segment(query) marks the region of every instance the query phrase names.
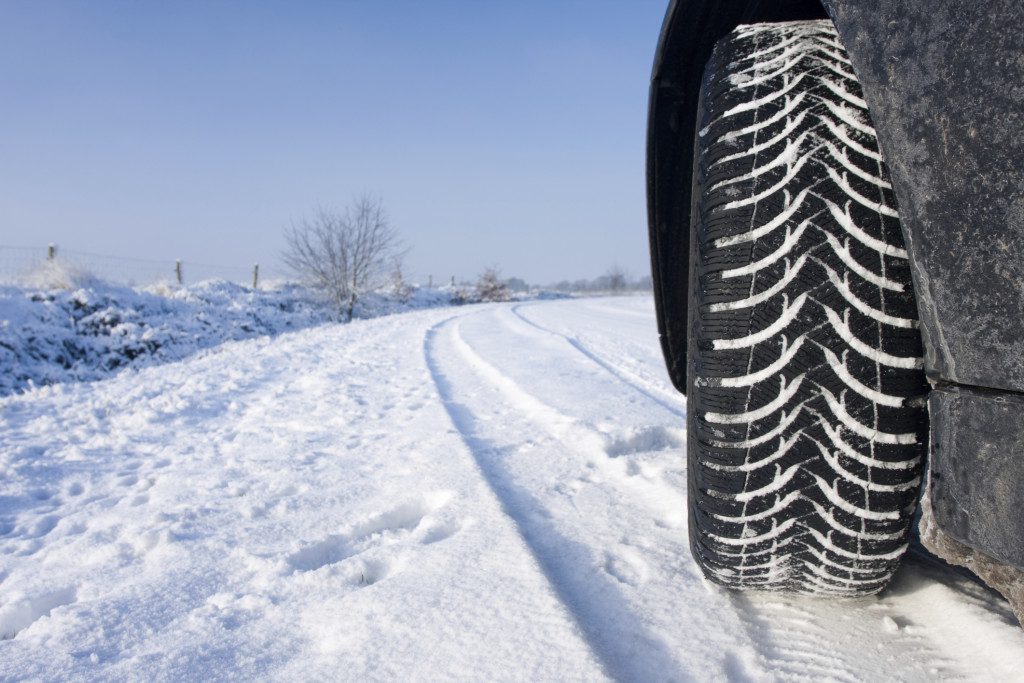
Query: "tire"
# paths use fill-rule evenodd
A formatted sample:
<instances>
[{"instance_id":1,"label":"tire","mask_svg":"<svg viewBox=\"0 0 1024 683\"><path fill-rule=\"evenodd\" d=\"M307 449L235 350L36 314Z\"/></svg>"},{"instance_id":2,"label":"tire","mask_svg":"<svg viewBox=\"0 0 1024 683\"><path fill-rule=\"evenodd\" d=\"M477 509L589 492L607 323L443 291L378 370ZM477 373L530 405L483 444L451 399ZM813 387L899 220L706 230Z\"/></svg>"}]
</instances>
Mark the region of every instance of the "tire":
<instances>
[{"instance_id":1,"label":"tire","mask_svg":"<svg viewBox=\"0 0 1024 683\"><path fill-rule=\"evenodd\" d=\"M889 582L905 549L920 484L927 437L922 350L910 272L891 186L855 75L830 21L742 26L718 43L705 71L695 152L691 261L688 374L689 532L694 557L710 580L731 588L781 590L823 595L860 595L878 592Z\"/></svg>"}]
</instances>

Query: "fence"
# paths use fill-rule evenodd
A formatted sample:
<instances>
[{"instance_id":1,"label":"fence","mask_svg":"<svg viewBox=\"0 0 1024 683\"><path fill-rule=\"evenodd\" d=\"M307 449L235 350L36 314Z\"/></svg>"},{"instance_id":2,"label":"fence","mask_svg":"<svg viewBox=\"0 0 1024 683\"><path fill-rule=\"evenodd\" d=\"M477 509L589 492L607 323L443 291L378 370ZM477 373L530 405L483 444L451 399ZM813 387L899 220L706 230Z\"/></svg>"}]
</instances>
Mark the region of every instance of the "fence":
<instances>
[{"instance_id":1,"label":"fence","mask_svg":"<svg viewBox=\"0 0 1024 683\"><path fill-rule=\"evenodd\" d=\"M209 279L221 279L253 287L270 279L286 278L289 274L283 270L256 265L250 268L237 266L219 265L180 260L156 260L114 256L60 248L56 244L45 247L25 247L0 245L0 282L7 284L26 282L44 271L47 263L57 264L65 268L109 282L134 286L143 286L162 282L186 284Z\"/></svg>"},{"instance_id":2,"label":"fence","mask_svg":"<svg viewBox=\"0 0 1024 683\"><path fill-rule=\"evenodd\" d=\"M42 247L25 247L0 245L0 284L15 284L30 283L41 273L45 274L47 263L57 264L75 273L92 276L108 282L132 286L144 286L162 282L188 284L211 279L220 279L252 287L271 280L294 279L294 275L284 269L255 264L251 267L209 264L177 259L157 260L115 256L67 249L54 245ZM406 280L418 284L445 285L449 280L426 275L415 276L406 274Z\"/></svg>"}]
</instances>

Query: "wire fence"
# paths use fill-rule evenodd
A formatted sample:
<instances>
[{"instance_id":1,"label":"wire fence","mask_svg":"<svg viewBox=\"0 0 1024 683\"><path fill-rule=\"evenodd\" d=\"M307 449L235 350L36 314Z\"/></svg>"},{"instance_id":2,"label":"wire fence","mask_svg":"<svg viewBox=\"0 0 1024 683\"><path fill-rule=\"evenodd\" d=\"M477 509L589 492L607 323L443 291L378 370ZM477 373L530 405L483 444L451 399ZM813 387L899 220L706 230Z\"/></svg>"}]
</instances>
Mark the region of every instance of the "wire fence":
<instances>
[{"instance_id":1,"label":"wire fence","mask_svg":"<svg viewBox=\"0 0 1024 683\"><path fill-rule=\"evenodd\" d=\"M299 279L285 268L255 264L251 267L213 264L173 259L159 260L117 256L67 249L52 244L47 246L18 246L0 245L0 285L26 285L43 288L64 287L93 278L114 284L141 287L162 283L188 285L207 280L223 280L254 288L276 281ZM590 280L564 281L542 287L558 292L590 294L650 291L652 287L650 275L631 280L622 277L618 286L613 286L607 275ZM402 272L401 284L438 288L473 288L477 279L458 279L453 276ZM517 278L512 278L506 284L515 291L531 289L528 284Z\"/></svg>"},{"instance_id":2,"label":"wire fence","mask_svg":"<svg viewBox=\"0 0 1024 683\"><path fill-rule=\"evenodd\" d=\"M255 264L251 267L210 264L175 259L159 260L116 256L61 248L54 245L34 247L0 245L0 284L17 284L31 283L47 276L49 266L56 266L74 276L93 277L112 283L134 286L144 286L162 282L188 284L211 279L220 279L254 287L269 280L288 278L291 274L284 270Z\"/></svg>"},{"instance_id":3,"label":"wire fence","mask_svg":"<svg viewBox=\"0 0 1024 683\"><path fill-rule=\"evenodd\" d=\"M55 245L41 246L18 246L0 245L0 285L37 285L53 278L54 270L58 269L70 279L82 279L92 277L111 283L140 287L161 283L192 284L206 280L219 279L251 287L256 287L274 280L296 280L295 274L283 268L255 264L251 267L213 264L173 259L159 260L117 256L67 249ZM404 273L404 280L411 284L434 286L446 285L455 278L439 278L434 276Z\"/></svg>"}]
</instances>

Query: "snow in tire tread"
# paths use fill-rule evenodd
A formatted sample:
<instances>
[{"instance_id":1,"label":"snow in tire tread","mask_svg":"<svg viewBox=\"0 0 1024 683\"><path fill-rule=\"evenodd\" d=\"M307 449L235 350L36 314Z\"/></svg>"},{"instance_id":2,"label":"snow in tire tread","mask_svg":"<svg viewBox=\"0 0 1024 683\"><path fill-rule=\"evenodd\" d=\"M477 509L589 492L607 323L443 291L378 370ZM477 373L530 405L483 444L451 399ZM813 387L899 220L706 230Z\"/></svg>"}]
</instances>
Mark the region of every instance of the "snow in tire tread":
<instances>
[{"instance_id":1,"label":"snow in tire tread","mask_svg":"<svg viewBox=\"0 0 1024 683\"><path fill-rule=\"evenodd\" d=\"M705 75L695 177L694 266L692 271L689 409L691 536L694 553L709 579L731 587L794 590L817 594L853 595L878 592L891 577L906 546L927 438L920 337L909 269L893 193L859 84L830 21L742 26L717 45Z\"/></svg>"}]
</instances>

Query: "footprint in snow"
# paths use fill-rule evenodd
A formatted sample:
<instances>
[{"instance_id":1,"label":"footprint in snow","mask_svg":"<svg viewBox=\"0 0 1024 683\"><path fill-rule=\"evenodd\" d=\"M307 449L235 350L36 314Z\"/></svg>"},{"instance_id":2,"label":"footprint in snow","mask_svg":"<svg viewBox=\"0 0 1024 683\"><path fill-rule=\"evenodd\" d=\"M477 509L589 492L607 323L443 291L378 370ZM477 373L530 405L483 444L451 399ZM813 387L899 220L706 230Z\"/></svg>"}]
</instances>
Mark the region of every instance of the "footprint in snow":
<instances>
[{"instance_id":1,"label":"footprint in snow","mask_svg":"<svg viewBox=\"0 0 1024 683\"><path fill-rule=\"evenodd\" d=\"M48 489L40 488L32 491L30 495L36 500L41 501L45 501L50 499L54 496L54 492Z\"/></svg>"},{"instance_id":2,"label":"footprint in snow","mask_svg":"<svg viewBox=\"0 0 1024 683\"><path fill-rule=\"evenodd\" d=\"M27 536L30 538L39 538L48 535L56 526L59 522L61 518L56 515L44 515L33 524Z\"/></svg>"},{"instance_id":3,"label":"footprint in snow","mask_svg":"<svg viewBox=\"0 0 1024 683\"><path fill-rule=\"evenodd\" d=\"M418 498L372 516L361 522L351 525L340 533L331 535L296 551L285 559L293 571L304 572L315 571L326 566L333 565L372 549L416 540L423 545L432 544L447 539L462 529L462 525L455 522L440 522L433 519L431 515L444 507L451 498L450 492L439 492ZM394 572L386 569L384 560L366 560L356 576L358 583L369 585Z\"/></svg>"},{"instance_id":4,"label":"footprint in snow","mask_svg":"<svg viewBox=\"0 0 1024 683\"><path fill-rule=\"evenodd\" d=\"M367 560L359 563L359 566L353 567L349 574L349 580L353 583L361 587L370 586L380 581L397 572L399 568L396 564L386 560Z\"/></svg>"},{"instance_id":5,"label":"footprint in snow","mask_svg":"<svg viewBox=\"0 0 1024 683\"><path fill-rule=\"evenodd\" d=\"M580 478L578 478L566 483L561 483L556 486L555 490L560 493L567 496L572 497L576 496L590 481Z\"/></svg>"},{"instance_id":6,"label":"footprint in snow","mask_svg":"<svg viewBox=\"0 0 1024 683\"><path fill-rule=\"evenodd\" d=\"M464 523L454 520L439 522L428 527L419 541L424 545L430 545L448 539L461 531L464 527Z\"/></svg>"},{"instance_id":7,"label":"footprint in snow","mask_svg":"<svg viewBox=\"0 0 1024 683\"><path fill-rule=\"evenodd\" d=\"M609 457L619 457L648 452L669 450L681 448L685 445L685 430L657 425L626 430L616 435L609 435L605 451Z\"/></svg>"},{"instance_id":8,"label":"footprint in snow","mask_svg":"<svg viewBox=\"0 0 1024 683\"><path fill-rule=\"evenodd\" d=\"M649 568L641 553L631 546L621 545L612 551L606 552L604 570L620 582L635 587L639 587L647 581L649 574Z\"/></svg>"},{"instance_id":9,"label":"footprint in snow","mask_svg":"<svg viewBox=\"0 0 1024 683\"><path fill-rule=\"evenodd\" d=\"M77 600L76 589L71 587L61 589L6 602L0 610L0 640L10 640L39 620L50 615L53 610L71 604Z\"/></svg>"},{"instance_id":10,"label":"footprint in snow","mask_svg":"<svg viewBox=\"0 0 1024 683\"><path fill-rule=\"evenodd\" d=\"M287 557L287 563L293 570L301 572L314 571L322 567L337 563L355 554L357 550L353 548L345 536L340 534L330 536L318 542L309 545L293 553Z\"/></svg>"}]
</instances>

